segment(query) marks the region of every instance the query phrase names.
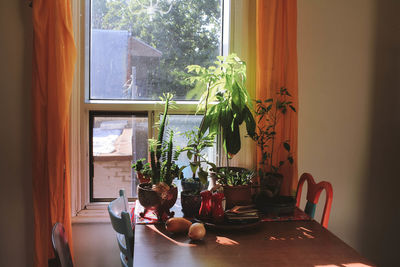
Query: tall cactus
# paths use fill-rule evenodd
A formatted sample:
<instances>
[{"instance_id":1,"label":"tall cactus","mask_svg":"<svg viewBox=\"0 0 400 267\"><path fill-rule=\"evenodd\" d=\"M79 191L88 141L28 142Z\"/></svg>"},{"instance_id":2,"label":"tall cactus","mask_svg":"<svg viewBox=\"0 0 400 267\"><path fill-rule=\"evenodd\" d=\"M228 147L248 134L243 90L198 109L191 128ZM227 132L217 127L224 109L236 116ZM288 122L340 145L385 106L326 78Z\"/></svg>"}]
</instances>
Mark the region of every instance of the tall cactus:
<instances>
[{"instance_id":1,"label":"tall cactus","mask_svg":"<svg viewBox=\"0 0 400 267\"><path fill-rule=\"evenodd\" d=\"M171 171L172 167L172 163L173 145L173 132L171 129L170 133L167 151L167 158L165 166L165 172L163 172L164 176L165 184L166 182L169 186L172 182L172 173Z\"/></svg>"},{"instance_id":2,"label":"tall cactus","mask_svg":"<svg viewBox=\"0 0 400 267\"><path fill-rule=\"evenodd\" d=\"M161 158L163 150L163 140L167 117L169 108L173 95L169 93L163 96L165 100L164 111L160 124L157 140L149 139L150 152L150 156L152 171L151 183L156 184L165 179L166 179L167 185L170 178L165 177L161 177ZM171 170L171 162L172 156L168 164L170 165L169 170ZM171 156L172 154L172 140L170 140L171 144Z\"/></svg>"}]
</instances>

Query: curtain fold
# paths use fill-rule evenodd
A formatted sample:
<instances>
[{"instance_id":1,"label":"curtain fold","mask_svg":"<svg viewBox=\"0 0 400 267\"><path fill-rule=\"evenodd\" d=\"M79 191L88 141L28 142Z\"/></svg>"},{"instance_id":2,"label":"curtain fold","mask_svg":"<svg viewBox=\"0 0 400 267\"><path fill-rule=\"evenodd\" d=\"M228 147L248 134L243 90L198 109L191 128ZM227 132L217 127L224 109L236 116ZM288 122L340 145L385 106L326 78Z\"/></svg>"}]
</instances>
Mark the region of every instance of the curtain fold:
<instances>
[{"instance_id":1,"label":"curtain fold","mask_svg":"<svg viewBox=\"0 0 400 267\"><path fill-rule=\"evenodd\" d=\"M63 222L70 244L72 244L71 217L69 153L69 115L70 101L76 56L76 50L73 38L71 4L69 0L50 1L40 0L35 0L33 4L33 27L34 31L33 48L32 95L32 129L33 147L32 154L34 226L35 249L34 260L34 266L47 266L48 259L54 256L51 242L51 230L55 222Z\"/></svg>"},{"instance_id":2,"label":"curtain fold","mask_svg":"<svg viewBox=\"0 0 400 267\"><path fill-rule=\"evenodd\" d=\"M256 13L256 52L257 56L256 65L256 98L264 100L275 96L276 92L282 87L287 88L293 97L291 100L298 111L297 47L297 0L257 0ZM297 183L297 136L298 126L297 113L291 112L282 117L277 127L276 141L275 145L281 145L283 141L290 140L291 150L295 162L291 165L287 163L283 165L280 171L284 176L284 178L281 190L281 195L294 195ZM285 150L276 148L277 153L274 157L275 164L287 157ZM261 162L261 153L257 147L257 162Z\"/></svg>"}]
</instances>

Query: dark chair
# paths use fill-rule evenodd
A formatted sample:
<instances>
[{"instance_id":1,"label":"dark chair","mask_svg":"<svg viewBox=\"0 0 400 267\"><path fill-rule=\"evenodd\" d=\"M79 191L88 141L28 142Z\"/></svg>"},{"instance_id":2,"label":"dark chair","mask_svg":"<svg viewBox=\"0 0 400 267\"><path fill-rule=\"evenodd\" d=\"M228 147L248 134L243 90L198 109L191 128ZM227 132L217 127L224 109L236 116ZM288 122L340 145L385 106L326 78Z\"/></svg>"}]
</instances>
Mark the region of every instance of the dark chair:
<instances>
[{"instance_id":1,"label":"dark chair","mask_svg":"<svg viewBox=\"0 0 400 267\"><path fill-rule=\"evenodd\" d=\"M49 262L50 266L73 267L73 263L66 235L65 230L62 224L61 223L57 223L53 226L52 233L52 244L54 249L55 255L55 259L51 259Z\"/></svg>"},{"instance_id":2,"label":"dark chair","mask_svg":"<svg viewBox=\"0 0 400 267\"><path fill-rule=\"evenodd\" d=\"M327 228L329 219L332 202L333 196L333 190L331 185L329 182L323 181L316 184L311 174L307 173L303 173L300 177L297 188L296 202L296 206L299 207L300 205L300 201L302 192L302 188L305 181L308 183L307 198L306 196L307 201L304 212L314 219L317 202L318 203L321 192L325 189L326 191L326 199L322 216L321 223L323 227Z\"/></svg>"},{"instance_id":3,"label":"dark chair","mask_svg":"<svg viewBox=\"0 0 400 267\"><path fill-rule=\"evenodd\" d=\"M112 201L108 206L108 210L111 221L112 227L117 233L117 240L120 251L120 257L121 263L123 267L133 267L133 247L134 241L133 228L131 223L130 216L128 209L127 201L124 195L124 191L120 189L120 197Z\"/></svg>"}]
</instances>

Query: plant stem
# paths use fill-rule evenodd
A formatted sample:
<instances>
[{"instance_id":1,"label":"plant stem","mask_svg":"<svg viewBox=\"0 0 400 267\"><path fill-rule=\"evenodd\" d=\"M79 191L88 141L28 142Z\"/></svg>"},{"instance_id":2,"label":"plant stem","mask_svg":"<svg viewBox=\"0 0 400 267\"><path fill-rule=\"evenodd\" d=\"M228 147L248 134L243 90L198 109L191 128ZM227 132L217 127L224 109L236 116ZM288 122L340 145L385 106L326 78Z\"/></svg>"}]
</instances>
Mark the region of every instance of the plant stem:
<instances>
[{"instance_id":1,"label":"plant stem","mask_svg":"<svg viewBox=\"0 0 400 267\"><path fill-rule=\"evenodd\" d=\"M270 162L270 167L272 172L273 155L274 151L274 147L276 132L275 130L277 121L277 108L275 108L275 111L273 117L274 117L273 120L274 118L273 126L273 130L271 130L275 133L274 134L272 138L271 151Z\"/></svg>"},{"instance_id":2,"label":"plant stem","mask_svg":"<svg viewBox=\"0 0 400 267\"><path fill-rule=\"evenodd\" d=\"M229 164L229 156L228 152L226 152L226 156L227 166L227 170L229 173L229 167L230 169Z\"/></svg>"},{"instance_id":3,"label":"plant stem","mask_svg":"<svg viewBox=\"0 0 400 267\"><path fill-rule=\"evenodd\" d=\"M210 85L211 87L211 82L208 82L207 87L207 93L205 101L205 108L204 115L201 122L198 133L199 140L200 139L202 130L204 124L205 118L207 115L208 101L209 97Z\"/></svg>"}]
</instances>

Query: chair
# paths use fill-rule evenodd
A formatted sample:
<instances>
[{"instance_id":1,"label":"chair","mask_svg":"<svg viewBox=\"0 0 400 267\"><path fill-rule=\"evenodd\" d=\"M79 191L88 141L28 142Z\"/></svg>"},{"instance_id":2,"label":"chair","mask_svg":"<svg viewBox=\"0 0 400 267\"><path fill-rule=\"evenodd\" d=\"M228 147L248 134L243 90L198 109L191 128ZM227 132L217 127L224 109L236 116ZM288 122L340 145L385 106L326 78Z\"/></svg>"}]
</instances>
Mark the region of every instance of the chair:
<instances>
[{"instance_id":1,"label":"chair","mask_svg":"<svg viewBox=\"0 0 400 267\"><path fill-rule=\"evenodd\" d=\"M55 255L55 259L52 259L49 263L53 266L69 267L73 267L73 264L69 246L63 225L60 223L55 223L52 230L52 244L54 249Z\"/></svg>"},{"instance_id":2,"label":"chair","mask_svg":"<svg viewBox=\"0 0 400 267\"><path fill-rule=\"evenodd\" d=\"M316 184L311 174L307 173L301 174L298 184L297 188L296 203L297 208L300 206L300 202L302 190L303 185L306 180L308 184L307 198L306 196L307 201L304 212L314 219L317 202L318 203L321 192L325 189L326 191L326 199L322 216L321 223L323 227L327 228L329 219L332 202L333 196L333 190L331 185L329 182L323 181Z\"/></svg>"},{"instance_id":3,"label":"chair","mask_svg":"<svg viewBox=\"0 0 400 267\"><path fill-rule=\"evenodd\" d=\"M117 240L120 251L120 257L121 263L123 267L133 267L133 251L134 237L132 225L130 220L130 216L128 211L128 207L127 200L124 194L124 190L120 190L120 197L112 201L108 206L108 211L113 229L117 232Z\"/></svg>"}]
</instances>

